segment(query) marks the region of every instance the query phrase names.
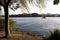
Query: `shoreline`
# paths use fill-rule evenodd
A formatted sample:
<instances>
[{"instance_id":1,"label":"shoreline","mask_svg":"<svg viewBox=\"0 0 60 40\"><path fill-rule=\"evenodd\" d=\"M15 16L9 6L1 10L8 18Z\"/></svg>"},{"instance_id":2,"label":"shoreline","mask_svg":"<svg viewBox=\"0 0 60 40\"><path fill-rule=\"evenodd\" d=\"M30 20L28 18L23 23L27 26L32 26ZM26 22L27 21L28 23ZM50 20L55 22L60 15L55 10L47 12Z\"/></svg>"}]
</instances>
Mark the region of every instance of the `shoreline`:
<instances>
[{"instance_id":1,"label":"shoreline","mask_svg":"<svg viewBox=\"0 0 60 40\"><path fill-rule=\"evenodd\" d=\"M21 31L15 30L11 30L11 36L8 37L8 40L43 40L43 37L41 36L36 35L28 33L23 32ZM0 36L2 33L1 32L5 32L4 31L0 31L0 32Z\"/></svg>"}]
</instances>

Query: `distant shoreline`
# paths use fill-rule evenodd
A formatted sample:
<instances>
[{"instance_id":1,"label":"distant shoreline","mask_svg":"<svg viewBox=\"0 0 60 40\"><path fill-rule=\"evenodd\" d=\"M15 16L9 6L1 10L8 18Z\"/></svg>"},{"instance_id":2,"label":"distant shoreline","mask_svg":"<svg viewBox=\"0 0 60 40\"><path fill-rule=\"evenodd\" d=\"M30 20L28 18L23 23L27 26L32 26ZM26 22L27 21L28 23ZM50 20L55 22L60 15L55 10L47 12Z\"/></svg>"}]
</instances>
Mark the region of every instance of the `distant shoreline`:
<instances>
[{"instance_id":1,"label":"distant shoreline","mask_svg":"<svg viewBox=\"0 0 60 40\"><path fill-rule=\"evenodd\" d=\"M15 15L11 14L13 15L9 15L9 17L60 17L60 14L39 14L35 13L29 14L23 13L25 14L19 14ZM0 17L4 17L6 15L0 15Z\"/></svg>"},{"instance_id":2,"label":"distant shoreline","mask_svg":"<svg viewBox=\"0 0 60 40\"><path fill-rule=\"evenodd\" d=\"M38 16L41 17L60 17L60 16ZM18 16L8 16L11 17L20 17ZM4 16L0 16L1 17L6 17ZM25 16L20 16L23 17L27 17ZM30 17L29 15L28 17ZM35 17L34 15L33 17ZM38 17L37 15L36 17Z\"/></svg>"}]
</instances>

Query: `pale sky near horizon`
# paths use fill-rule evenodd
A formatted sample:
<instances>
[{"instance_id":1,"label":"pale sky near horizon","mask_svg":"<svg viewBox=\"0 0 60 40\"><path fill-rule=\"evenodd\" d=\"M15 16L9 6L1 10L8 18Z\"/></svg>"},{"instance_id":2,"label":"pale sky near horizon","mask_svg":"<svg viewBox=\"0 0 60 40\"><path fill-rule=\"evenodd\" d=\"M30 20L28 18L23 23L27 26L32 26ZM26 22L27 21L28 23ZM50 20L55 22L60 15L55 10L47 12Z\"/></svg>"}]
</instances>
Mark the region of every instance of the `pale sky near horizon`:
<instances>
[{"instance_id":1,"label":"pale sky near horizon","mask_svg":"<svg viewBox=\"0 0 60 40\"><path fill-rule=\"evenodd\" d=\"M40 9L34 5L32 5L31 6L29 5L29 8L30 8L30 13L38 13L41 14L41 13L45 13L46 14L46 13L51 13L54 14L57 13L57 14L60 14L60 3L58 5L53 5L53 0L48 0L46 4L46 8L43 9L40 11ZM22 13L19 7L17 10L14 11L13 10L9 9L9 12L10 14L21 14ZM3 9L2 9L2 12L4 14ZM40 12L42 12L40 13ZM26 12L26 11L25 11Z\"/></svg>"}]
</instances>

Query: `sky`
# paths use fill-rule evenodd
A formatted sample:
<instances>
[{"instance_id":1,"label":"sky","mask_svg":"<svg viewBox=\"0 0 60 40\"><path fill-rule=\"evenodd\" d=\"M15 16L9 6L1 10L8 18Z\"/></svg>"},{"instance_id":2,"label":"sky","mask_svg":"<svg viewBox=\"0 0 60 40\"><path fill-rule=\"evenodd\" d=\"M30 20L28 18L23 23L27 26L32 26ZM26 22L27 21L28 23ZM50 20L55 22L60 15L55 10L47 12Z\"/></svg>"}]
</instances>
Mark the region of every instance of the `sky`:
<instances>
[{"instance_id":1,"label":"sky","mask_svg":"<svg viewBox=\"0 0 60 40\"><path fill-rule=\"evenodd\" d=\"M29 7L30 11L28 12L33 13L39 13L39 14L43 13L47 14L48 13L56 14L60 14L60 3L57 5L53 5L53 0L47 0L49 1L45 0L46 2L46 8L39 10L41 9L32 4L30 5L29 3ZM18 9L14 11L9 8L9 14L22 14L23 13L19 7ZM2 13L4 14L3 7L2 9ZM26 10L25 12L27 12Z\"/></svg>"}]
</instances>

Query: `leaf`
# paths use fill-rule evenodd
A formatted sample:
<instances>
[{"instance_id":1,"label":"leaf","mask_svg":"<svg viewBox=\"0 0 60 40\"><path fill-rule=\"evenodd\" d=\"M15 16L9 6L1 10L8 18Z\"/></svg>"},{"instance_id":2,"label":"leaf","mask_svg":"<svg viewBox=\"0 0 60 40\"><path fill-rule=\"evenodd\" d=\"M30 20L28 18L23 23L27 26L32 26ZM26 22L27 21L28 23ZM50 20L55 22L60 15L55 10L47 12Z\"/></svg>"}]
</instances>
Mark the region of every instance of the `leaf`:
<instances>
[{"instance_id":1,"label":"leaf","mask_svg":"<svg viewBox=\"0 0 60 40\"><path fill-rule=\"evenodd\" d=\"M15 4L17 5L16 8L19 8L19 4Z\"/></svg>"},{"instance_id":2,"label":"leaf","mask_svg":"<svg viewBox=\"0 0 60 40\"><path fill-rule=\"evenodd\" d=\"M20 0L20 3L23 5L21 6L27 7L27 5L26 0Z\"/></svg>"},{"instance_id":3,"label":"leaf","mask_svg":"<svg viewBox=\"0 0 60 40\"><path fill-rule=\"evenodd\" d=\"M31 2L32 4L33 0L28 0L30 4Z\"/></svg>"},{"instance_id":4,"label":"leaf","mask_svg":"<svg viewBox=\"0 0 60 40\"><path fill-rule=\"evenodd\" d=\"M21 6L22 6L27 9L28 14L29 12L28 7L27 0L20 0Z\"/></svg>"},{"instance_id":5,"label":"leaf","mask_svg":"<svg viewBox=\"0 0 60 40\"><path fill-rule=\"evenodd\" d=\"M44 0L38 0L38 4L40 4L44 9L45 7L45 5Z\"/></svg>"},{"instance_id":6,"label":"leaf","mask_svg":"<svg viewBox=\"0 0 60 40\"><path fill-rule=\"evenodd\" d=\"M54 0L53 2L55 3L53 3L54 5L59 3L59 0Z\"/></svg>"}]
</instances>

